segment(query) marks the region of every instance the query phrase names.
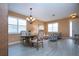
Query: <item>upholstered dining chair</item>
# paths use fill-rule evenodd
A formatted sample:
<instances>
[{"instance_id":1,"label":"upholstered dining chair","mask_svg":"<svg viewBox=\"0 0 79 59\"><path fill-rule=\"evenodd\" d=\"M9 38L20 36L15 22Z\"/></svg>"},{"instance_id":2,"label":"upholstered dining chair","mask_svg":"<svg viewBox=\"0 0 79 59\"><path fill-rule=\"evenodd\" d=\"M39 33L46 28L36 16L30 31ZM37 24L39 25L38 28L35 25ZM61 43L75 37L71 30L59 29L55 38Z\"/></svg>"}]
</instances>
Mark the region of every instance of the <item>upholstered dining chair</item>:
<instances>
[{"instance_id":1,"label":"upholstered dining chair","mask_svg":"<svg viewBox=\"0 0 79 59\"><path fill-rule=\"evenodd\" d=\"M37 33L39 34L31 41L34 47L38 48L36 49L38 50L40 45L41 45L43 49L43 44L44 34L43 30L41 30Z\"/></svg>"},{"instance_id":2,"label":"upholstered dining chair","mask_svg":"<svg viewBox=\"0 0 79 59\"><path fill-rule=\"evenodd\" d=\"M21 40L24 45L26 41L25 36L27 35L26 31L21 31L20 34Z\"/></svg>"}]
</instances>

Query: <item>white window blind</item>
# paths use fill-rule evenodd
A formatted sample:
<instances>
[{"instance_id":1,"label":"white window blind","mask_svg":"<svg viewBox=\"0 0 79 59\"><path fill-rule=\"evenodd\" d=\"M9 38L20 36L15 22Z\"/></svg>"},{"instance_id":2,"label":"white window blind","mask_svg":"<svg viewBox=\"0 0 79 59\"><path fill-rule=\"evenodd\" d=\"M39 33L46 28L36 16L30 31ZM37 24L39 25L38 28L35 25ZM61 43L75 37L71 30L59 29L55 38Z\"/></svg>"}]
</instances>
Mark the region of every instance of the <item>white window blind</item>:
<instances>
[{"instance_id":1,"label":"white window blind","mask_svg":"<svg viewBox=\"0 0 79 59\"><path fill-rule=\"evenodd\" d=\"M58 23L51 23L49 24L48 25L48 32L58 32Z\"/></svg>"},{"instance_id":2,"label":"white window blind","mask_svg":"<svg viewBox=\"0 0 79 59\"><path fill-rule=\"evenodd\" d=\"M22 31L26 31L26 23L27 23L25 19L15 18L17 17L8 16L8 33L11 34L17 34L21 32Z\"/></svg>"}]
</instances>

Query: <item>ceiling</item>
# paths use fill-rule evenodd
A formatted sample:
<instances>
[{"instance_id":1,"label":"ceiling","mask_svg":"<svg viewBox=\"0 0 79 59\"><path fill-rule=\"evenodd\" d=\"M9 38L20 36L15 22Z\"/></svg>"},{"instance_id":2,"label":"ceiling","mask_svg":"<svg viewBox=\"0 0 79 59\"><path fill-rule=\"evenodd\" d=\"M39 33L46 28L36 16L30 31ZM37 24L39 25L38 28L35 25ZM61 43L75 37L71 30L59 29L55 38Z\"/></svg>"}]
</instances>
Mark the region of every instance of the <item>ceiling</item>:
<instances>
[{"instance_id":1,"label":"ceiling","mask_svg":"<svg viewBox=\"0 0 79 59\"><path fill-rule=\"evenodd\" d=\"M34 17L41 20L46 21L56 20L61 19L67 17L74 12L78 13L79 15L79 4L75 3L77 4L73 3L10 3L9 5L8 3L9 9L9 10L23 15L28 16L30 15L30 11L29 8L32 8L32 13L33 17ZM53 15L54 13L54 17Z\"/></svg>"}]
</instances>

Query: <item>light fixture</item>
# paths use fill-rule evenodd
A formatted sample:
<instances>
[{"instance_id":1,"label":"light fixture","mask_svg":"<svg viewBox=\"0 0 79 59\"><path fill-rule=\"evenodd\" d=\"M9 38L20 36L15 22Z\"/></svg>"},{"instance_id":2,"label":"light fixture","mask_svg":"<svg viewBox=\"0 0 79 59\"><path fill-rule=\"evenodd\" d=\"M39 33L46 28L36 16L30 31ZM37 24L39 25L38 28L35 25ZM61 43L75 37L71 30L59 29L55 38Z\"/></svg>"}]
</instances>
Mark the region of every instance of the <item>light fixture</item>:
<instances>
[{"instance_id":1,"label":"light fixture","mask_svg":"<svg viewBox=\"0 0 79 59\"><path fill-rule=\"evenodd\" d=\"M72 13L69 17L72 19L74 19L78 17L77 13Z\"/></svg>"},{"instance_id":2,"label":"light fixture","mask_svg":"<svg viewBox=\"0 0 79 59\"><path fill-rule=\"evenodd\" d=\"M32 8L30 8L30 16L26 18L29 23L30 21L30 25L34 20L35 22L35 18L32 17Z\"/></svg>"}]
</instances>

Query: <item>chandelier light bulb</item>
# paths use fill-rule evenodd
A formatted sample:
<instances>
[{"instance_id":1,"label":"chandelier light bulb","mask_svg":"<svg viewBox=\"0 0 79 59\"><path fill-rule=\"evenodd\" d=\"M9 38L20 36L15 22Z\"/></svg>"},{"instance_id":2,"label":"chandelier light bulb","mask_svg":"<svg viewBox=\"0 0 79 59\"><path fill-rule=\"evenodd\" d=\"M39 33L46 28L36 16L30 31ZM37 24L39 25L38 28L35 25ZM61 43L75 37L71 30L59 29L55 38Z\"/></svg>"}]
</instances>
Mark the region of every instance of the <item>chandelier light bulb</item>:
<instances>
[{"instance_id":1,"label":"chandelier light bulb","mask_svg":"<svg viewBox=\"0 0 79 59\"><path fill-rule=\"evenodd\" d=\"M31 20L34 18L30 17Z\"/></svg>"},{"instance_id":2,"label":"chandelier light bulb","mask_svg":"<svg viewBox=\"0 0 79 59\"><path fill-rule=\"evenodd\" d=\"M33 18L32 21L35 21L35 18Z\"/></svg>"},{"instance_id":3,"label":"chandelier light bulb","mask_svg":"<svg viewBox=\"0 0 79 59\"><path fill-rule=\"evenodd\" d=\"M27 17L26 19L29 21L31 20Z\"/></svg>"}]
</instances>

